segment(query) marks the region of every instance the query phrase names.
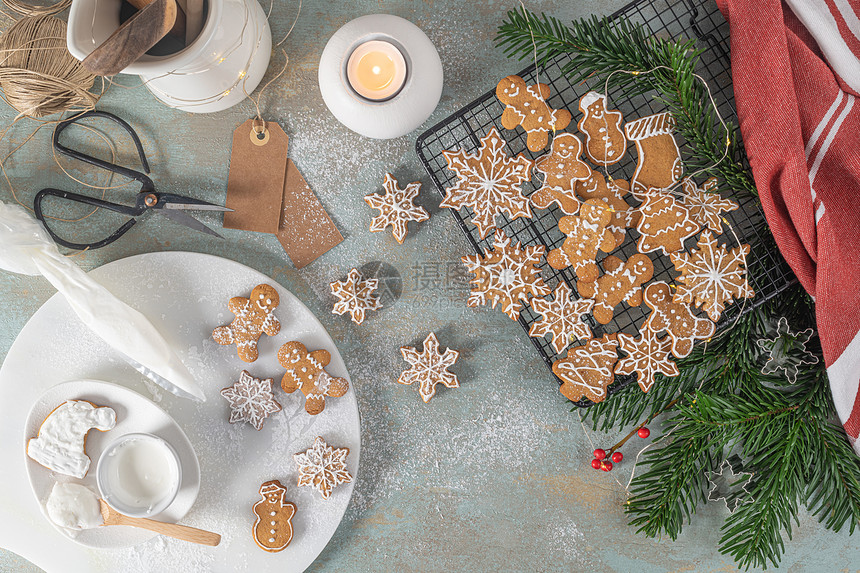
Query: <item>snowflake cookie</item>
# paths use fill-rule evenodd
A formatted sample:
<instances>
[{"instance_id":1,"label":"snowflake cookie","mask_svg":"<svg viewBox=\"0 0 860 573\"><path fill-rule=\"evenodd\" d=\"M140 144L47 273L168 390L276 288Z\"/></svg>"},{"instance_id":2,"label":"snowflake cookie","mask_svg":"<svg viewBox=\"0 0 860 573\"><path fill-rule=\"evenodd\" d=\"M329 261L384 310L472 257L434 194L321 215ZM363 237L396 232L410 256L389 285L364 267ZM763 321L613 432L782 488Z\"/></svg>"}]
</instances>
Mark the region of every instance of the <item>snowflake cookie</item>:
<instances>
[{"instance_id":1,"label":"snowflake cookie","mask_svg":"<svg viewBox=\"0 0 860 573\"><path fill-rule=\"evenodd\" d=\"M346 459L349 452L349 448L335 448L328 445L322 437L318 436L315 440L313 446L304 452L298 453L293 456L299 470L298 486L311 486L318 490L325 501L329 498L334 487L340 484L352 482L353 477L347 472Z\"/></svg>"},{"instance_id":2,"label":"snowflake cookie","mask_svg":"<svg viewBox=\"0 0 860 573\"><path fill-rule=\"evenodd\" d=\"M591 339L584 345L569 349L566 357L553 363L552 370L562 382L560 393L573 402L586 398L596 403L605 400L607 393L607 388L614 380L613 367L618 359L617 350L618 344L616 335L608 334L599 339Z\"/></svg>"},{"instance_id":3,"label":"snowflake cookie","mask_svg":"<svg viewBox=\"0 0 860 573\"><path fill-rule=\"evenodd\" d=\"M400 349L403 357L411 366L409 370L404 371L397 380L398 383L410 385L418 381L419 393L424 402L428 403L435 394L437 384L441 383L448 388L459 388L458 376L448 371L449 367L453 366L459 356L459 352L449 348L443 353L439 353L439 344L435 334L431 332L423 342L424 351L418 352L417 348L404 346Z\"/></svg>"},{"instance_id":4,"label":"snowflake cookie","mask_svg":"<svg viewBox=\"0 0 860 573\"><path fill-rule=\"evenodd\" d=\"M672 341L671 349L674 356L681 358L688 356L692 351L695 339L708 339L714 334L716 326L710 319L697 317L692 313L689 304L674 302L670 287L666 282L654 282L646 287L644 291L644 301L652 310L645 324L645 328L658 333L665 329Z\"/></svg>"},{"instance_id":5,"label":"snowflake cookie","mask_svg":"<svg viewBox=\"0 0 860 573\"><path fill-rule=\"evenodd\" d=\"M786 317L781 317L778 322L776 337L772 339L765 338L757 340L757 345L767 353L768 359L761 371L764 374L775 374L781 370L791 384L795 384L800 365L812 365L818 363L818 357L809 351L806 346L815 331L811 328L798 332L791 332Z\"/></svg>"},{"instance_id":6,"label":"snowflake cookie","mask_svg":"<svg viewBox=\"0 0 860 573\"><path fill-rule=\"evenodd\" d=\"M335 304L332 313L339 315L349 312L354 323L360 324L364 321L366 311L379 309L383 305L374 293L378 285L378 279L363 279L358 270L353 267L344 281L337 281L330 283L331 293L339 299Z\"/></svg>"},{"instance_id":7,"label":"snowflake cookie","mask_svg":"<svg viewBox=\"0 0 860 573\"><path fill-rule=\"evenodd\" d=\"M281 406L274 398L272 390L273 378L261 379L253 377L248 371L242 371L238 381L229 387L223 389L219 392L230 404L231 411L229 420L230 424L243 421L250 423L257 431L261 430L265 419L271 414L281 411Z\"/></svg>"},{"instance_id":8,"label":"snowflake cookie","mask_svg":"<svg viewBox=\"0 0 860 573\"><path fill-rule=\"evenodd\" d=\"M722 198L716 190L717 186L716 176L708 179L700 190L690 176L683 179L684 196L683 201L693 219L702 227L706 227L716 233L722 233L722 213L738 209L739 205L734 201Z\"/></svg>"},{"instance_id":9,"label":"snowflake cookie","mask_svg":"<svg viewBox=\"0 0 860 573\"><path fill-rule=\"evenodd\" d=\"M236 297L231 298L228 303L228 308L236 317L230 325L220 326L213 331L213 338L220 345L236 344L238 357L246 362L254 362L258 356L257 343L263 333L273 337L280 332L280 323L274 315L274 310L279 304L279 297L275 288L266 284L257 285L252 291L250 298Z\"/></svg>"},{"instance_id":10,"label":"snowflake cookie","mask_svg":"<svg viewBox=\"0 0 860 573\"><path fill-rule=\"evenodd\" d=\"M669 337L659 338L655 332L647 328L642 328L638 339L623 333L618 333L621 349L628 355L619 360L615 368L615 373L628 375L637 373L637 383L644 392L648 392L654 383L656 374L660 373L672 377L680 375L677 366L671 358L670 350L672 343Z\"/></svg>"},{"instance_id":11,"label":"snowflake cookie","mask_svg":"<svg viewBox=\"0 0 860 573\"><path fill-rule=\"evenodd\" d=\"M504 151L505 143L494 127L482 140L477 154L472 154L462 151L443 151L449 168L457 174L458 180L454 185L446 190L446 194L440 206L458 210L464 207L470 208L474 214L471 220L477 226L481 239L485 238L491 230L496 228L495 217L505 212L511 220L521 217L532 217L528 198L522 194L521 184L531 179L532 161L520 155L512 160Z\"/></svg>"},{"instance_id":12,"label":"snowflake cookie","mask_svg":"<svg viewBox=\"0 0 860 573\"><path fill-rule=\"evenodd\" d=\"M530 305L534 311L542 316L542 320L533 322L528 334L533 337L542 337L550 333L553 347L556 353L561 354L574 338L582 340L590 339L592 335L589 325L582 321L581 316L590 313L595 302L590 299L571 299L572 290L563 282L556 287L554 299L550 301L540 298L531 299Z\"/></svg>"},{"instance_id":13,"label":"snowflake cookie","mask_svg":"<svg viewBox=\"0 0 860 573\"><path fill-rule=\"evenodd\" d=\"M383 195L371 194L364 197L365 202L372 208L379 210L380 214L371 221L370 232L383 232L387 226L391 225L394 238L402 245L407 234L407 224L409 220L419 222L429 219L429 214L423 207L414 205L414 200L420 191L421 183L415 182L408 184L405 189L399 189L397 180L387 172L383 186L385 192Z\"/></svg>"},{"instance_id":14,"label":"snowflake cookie","mask_svg":"<svg viewBox=\"0 0 860 573\"><path fill-rule=\"evenodd\" d=\"M689 253L672 253L670 257L675 269L683 274L676 280L684 285L678 289L674 296L674 301L688 303L704 309L713 322L718 322L726 303L738 298L751 298L755 296L746 279L745 258L751 247L745 244L730 250L724 245L717 246L717 242L710 231L706 230L701 234L696 247Z\"/></svg>"},{"instance_id":15,"label":"snowflake cookie","mask_svg":"<svg viewBox=\"0 0 860 573\"><path fill-rule=\"evenodd\" d=\"M252 510L256 517L253 529L253 537L258 546L269 552L279 552L286 548L291 542L293 535L292 519L296 512L296 505L285 500L286 488L276 479L262 483L259 492L262 499L254 504Z\"/></svg>"},{"instance_id":16,"label":"snowflake cookie","mask_svg":"<svg viewBox=\"0 0 860 573\"><path fill-rule=\"evenodd\" d=\"M467 304L472 307L491 303L492 309L501 302L503 312L516 321L522 308L522 301L528 300L528 296L539 297L548 295L550 290L540 277L540 271L536 266L544 252L544 246L528 246L522 249L520 243L513 244L503 231L497 230L494 237L494 248L484 256L478 255L462 257L462 261L475 276L470 282L472 289Z\"/></svg>"},{"instance_id":17,"label":"snowflake cookie","mask_svg":"<svg viewBox=\"0 0 860 573\"><path fill-rule=\"evenodd\" d=\"M282 379L281 386L286 393L292 393L300 389L306 398L305 407L308 414L313 415L320 414L325 408L325 397L340 397L346 394L349 388L349 382L344 378L336 378L329 375L325 368L330 362L331 356L327 350L322 349L309 352L303 343L296 341L291 341L284 344L278 351L278 362L287 370Z\"/></svg>"}]
</instances>

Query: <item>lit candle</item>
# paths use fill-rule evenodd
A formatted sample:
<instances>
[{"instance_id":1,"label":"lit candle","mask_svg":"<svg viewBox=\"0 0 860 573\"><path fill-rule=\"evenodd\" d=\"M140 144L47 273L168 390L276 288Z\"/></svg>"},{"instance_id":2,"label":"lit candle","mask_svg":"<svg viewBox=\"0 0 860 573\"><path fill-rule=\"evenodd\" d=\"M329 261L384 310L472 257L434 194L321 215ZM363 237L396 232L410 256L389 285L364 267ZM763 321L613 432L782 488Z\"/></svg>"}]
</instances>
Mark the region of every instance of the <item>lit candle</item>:
<instances>
[{"instance_id":1,"label":"lit candle","mask_svg":"<svg viewBox=\"0 0 860 573\"><path fill-rule=\"evenodd\" d=\"M396 46L389 42L378 40L372 40L359 45L349 57L347 65L347 78L350 85L359 95L370 100L377 101L389 99L398 93L404 85L406 78L406 62L401 52Z\"/></svg>"}]
</instances>

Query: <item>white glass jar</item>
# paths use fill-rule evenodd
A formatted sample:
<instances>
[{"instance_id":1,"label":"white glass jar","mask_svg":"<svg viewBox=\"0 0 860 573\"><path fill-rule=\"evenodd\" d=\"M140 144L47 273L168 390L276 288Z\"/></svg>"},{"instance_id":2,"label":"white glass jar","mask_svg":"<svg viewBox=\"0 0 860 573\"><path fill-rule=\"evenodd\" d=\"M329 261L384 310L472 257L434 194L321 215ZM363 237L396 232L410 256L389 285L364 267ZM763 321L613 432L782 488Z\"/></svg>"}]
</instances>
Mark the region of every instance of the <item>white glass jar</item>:
<instances>
[{"instance_id":1,"label":"white glass jar","mask_svg":"<svg viewBox=\"0 0 860 573\"><path fill-rule=\"evenodd\" d=\"M124 69L122 73L139 75L153 95L169 106L190 112L205 113L226 109L240 102L245 96L243 89L250 94L260 82L267 68L271 54L271 32L265 14L257 0L208 0L205 20L201 33L190 45L175 54L164 56L144 55L136 62ZM121 0L73 0L68 20L67 43L69 51L75 58L82 60L114 32L120 26L119 17Z\"/></svg>"}]
</instances>

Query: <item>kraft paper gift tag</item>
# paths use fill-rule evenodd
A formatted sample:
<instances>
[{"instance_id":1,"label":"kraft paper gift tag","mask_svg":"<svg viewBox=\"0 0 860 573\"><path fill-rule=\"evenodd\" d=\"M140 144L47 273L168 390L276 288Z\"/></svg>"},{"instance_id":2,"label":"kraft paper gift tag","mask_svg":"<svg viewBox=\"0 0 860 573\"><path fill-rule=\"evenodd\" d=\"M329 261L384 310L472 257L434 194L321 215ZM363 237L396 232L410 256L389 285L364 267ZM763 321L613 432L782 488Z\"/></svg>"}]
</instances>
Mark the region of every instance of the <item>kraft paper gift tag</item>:
<instances>
[{"instance_id":1,"label":"kraft paper gift tag","mask_svg":"<svg viewBox=\"0 0 860 573\"><path fill-rule=\"evenodd\" d=\"M288 160L283 191L283 203L281 227L277 235L278 239L297 269L301 269L341 242L343 238L324 208L306 182L292 160Z\"/></svg>"},{"instance_id":2,"label":"kraft paper gift tag","mask_svg":"<svg viewBox=\"0 0 860 573\"><path fill-rule=\"evenodd\" d=\"M250 118L234 131L233 143L229 170L226 203L234 211L225 213L223 226L227 228L277 234L281 220L281 206L283 198L288 146L288 136L276 122L264 122L263 139L257 138L261 127L260 122Z\"/></svg>"}]
</instances>

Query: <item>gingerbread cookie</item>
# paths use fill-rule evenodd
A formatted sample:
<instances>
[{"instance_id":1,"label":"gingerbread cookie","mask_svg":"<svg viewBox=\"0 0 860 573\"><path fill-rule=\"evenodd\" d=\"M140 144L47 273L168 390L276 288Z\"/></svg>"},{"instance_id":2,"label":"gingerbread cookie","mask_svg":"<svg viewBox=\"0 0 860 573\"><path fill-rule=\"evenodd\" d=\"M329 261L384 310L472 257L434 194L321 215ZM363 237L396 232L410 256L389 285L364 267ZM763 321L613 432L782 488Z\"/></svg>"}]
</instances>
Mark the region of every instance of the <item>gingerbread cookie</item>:
<instances>
[{"instance_id":1,"label":"gingerbread cookie","mask_svg":"<svg viewBox=\"0 0 860 573\"><path fill-rule=\"evenodd\" d=\"M563 212L569 215L575 214L579 208L579 202L574 191L577 182L588 179L592 172L588 164L581 160L582 144L577 136L567 133L563 133L556 136L553 140L550 153L538 158L535 162L535 170L544 175L544 185L528 198L537 208L547 209L553 202L557 203Z\"/></svg>"},{"instance_id":2,"label":"gingerbread cookie","mask_svg":"<svg viewBox=\"0 0 860 573\"><path fill-rule=\"evenodd\" d=\"M629 258L626 262L612 255L606 257L603 261L604 274L592 282L581 280L577 282L577 289L582 296L595 299L593 317L601 324L608 324L614 316L614 307L623 301L630 306L639 306L642 302L642 293L641 286L653 277L654 265L648 256L637 252Z\"/></svg>"},{"instance_id":3,"label":"gingerbread cookie","mask_svg":"<svg viewBox=\"0 0 860 573\"><path fill-rule=\"evenodd\" d=\"M626 151L627 142L622 128L623 116L618 110L607 110L607 97L594 91L590 91L579 100L579 109L584 115L577 125L578 129L586 135L586 155L593 163L604 166L616 163L622 159Z\"/></svg>"},{"instance_id":4,"label":"gingerbread cookie","mask_svg":"<svg viewBox=\"0 0 860 573\"><path fill-rule=\"evenodd\" d=\"M679 180L683 172L683 168L678 147L673 135L676 123L671 113L666 112L644 117L625 124L625 132L627 139L634 142L637 148L638 162L634 175L630 181L632 192L640 198L648 194L668 188Z\"/></svg>"},{"instance_id":5,"label":"gingerbread cookie","mask_svg":"<svg viewBox=\"0 0 860 573\"><path fill-rule=\"evenodd\" d=\"M459 352L448 347L444 353L439 353L439 344L435 334L431 332L423 342L423 350L419 353L415 347L401 347L401 353L404 359L410 364L410 368L402 373L397 380L398 383L408 385L418 382L419 393L424 402L428 403L435 394L437 384L441 383L448 388L459 388L458 376L447 370L458 360Z\"/></svg>"},{"instance_id":6,"label":"gingerbread cookie","mask_svg":"<svg viewBox=\"0 0 860 573\"><path fill-rule=\"evenodd\" d=\"M738 209L739 205L734 201L722 198L717 191L717 177L708 178L700 190L690 176L683 179L684 196L683 202L689 211L692 218L702 227L706 227L716 233L722 233L723 221L722 213Z\"/></svg>"},{"instance_id":7,"label":"gingerbread cookie","mask_svg":"<svg viewBox=\"0 0 860 573\"><path fill-rule=\"evenodd\" d=\"M328 500L334 487L340 484L351 482L353 478L347 470L346 459L349 452L349 448L335 448L328 445L322 437L318 436L315 440L313 446L304 452L293 455L299 471L298 486L313 486L321 495L324 500Z\"/></svg>"},{"instance_id":8,"label":"gingerbread cookie","mask_svg":"<svg viewBox=\"0 0 860 573\"><path fill-rule=\"evenodd\" d=\"M269 552L279 552L286 548L290 543L293 536L293 530L291 521L295 514L297 509L295 504L285 501L286 488L277 480L266 481L261 486L259 492L262 499L255 503L252 510L256 517L253 529L253 537L258 546Z\"/></svg>"},{"instance_id":9,"label":"gingerbread cookie","mask_svg":"<svg viewBox=\"0 0 860 573\"><path fill-rule=\"evenodd\" d=\"M507 129L514 129L518 126L522 126L527 133L527 146L530 151L537 152L545 148L547 144L549 131L560 131L567 127L572 118L571 113L563 109L555 110L549 107L547 100L550 95L550 89L548 85L540 83L528 87L521 77L514 75L510 75L501 80L498 84L496 90L496 95L500 102L506 106L501 118L502 126Z\"/></svg>"},{"instance_id":10,"label":"gingerbread cookie","mask_svg":"<svg viewBox=\"0 0 860 573\"><path fill-rule=\"evenodd\" d=\"M429 219L429 214L423 207L414 205L414 200L420 191L421 183L415 182L408 184L405 189L399 189L397 181L390 173L386 173L383 185L384 195L371 194L364 197L365 202L372 208L379 210L380 214L371 221L370 232L381 232L390 224L394 238L398 243L402 244L407 234L407 222L412 221L420 222Z\"/></svg>"},{"instance_id":11,"label":"gingerbread cookie","mask_svg":"<svg viewBox=\"0 0 860 573\"><path fill-rule=\"evenodd\" d=\"M113 428L116 422L116 413L112 408L97 406L85 400L68 400L53 410L46 418L41 425L36 438L32 438L28 441L27 454L33 460L52 471L81 479L87 474L91 461L86 454L86 437L89 430L107 431Z\"/></svg>"},{"instance_id":12,"label":"gingerbread cookie","mask_svg":"<svg viewBox=\"0 0 860 573\"><path fill-rule=\"evenodd\" d=\"M664 282L654 282L646 287L644 291L644 301L652 310L643 328L652 330L656 333L666 330L672 341L671 349L673 354L678 358L684 358L691 353L696 339L707 339L714 335L715 325L710 319L697 317L693 314L688 304L674 302L670 286Z\"/></svg>"},{"instance_id":13,"label":"gingerbread cookie","mask_svg":"<svg viewBox=\"0 0 860 573\"><path fill-rule=\"evenodd\" d=\"M472 154L462 151L443 151L449 168L457 174L458 181L446 190L446 194L440 206L459 210L466 206L474 212L471 220L476 226L482 239L486 237L490 231L496 228L495 216L505 213L512 220L521 217L532 217L528 198L522 194L522 184L531 178L532 161L520 155L512 160L504 150L505 145L497 130L493 128L482 140L477 154Z\"/></svg>"},{"instance_id":14,"label":"gingerbread cookie","mask_svg":"<svg viewBox=\"0 0 860 573\"><path fill-rule=\"evenodd\" d=\"M747 282L745 264L745 257L749 254L750 246L745 244L730 250L724 245L717 246L717 242L709 229L701 234L696 247L689 253L674 253L669 256L676 270L683 274L675 280L682 284L674 295L674 301L692 304L705 310L712 321L717 322L727 303L737 298L751 298L756 295Z\"/></svg>"},{"instance_id":15,"label":"gingerbread cookie","mask_svg":"<svg viewBox=\"0 0 860 573\"><path fill-rule=\"evenodd\" d=\"M569 349L566 357L553 363L552 369L555 374L562 382L560 393L573 402L586 398L596 403L605 400L607 393L607 388L614 380L613 367L617 360L617 351L618 343L615 334L607 334L599 339L591 339L584 345Z\"/></svg>"},{"instance_id":16,"label":"gingerbread cookie","mask_svg":"<svg viewBox=\"0 0 860 573\"><path fill-rule=\"evenodd\" d=\"M660 340L655 332L647 328L642 328L638 339L623 333L618 333L621 349L628 355L620 359L615 367L615 373L628 375L637 373L637 383L644 392L648 392L654 383L656 374L660 373L670 377L679 376L679 371L670 354L671 343L668 336Z\"/></svg>"},{"instance_id":17,"label":"gingerbread cookie","mask_svg":"<svg viewBox=\"0 0 860 573\"><path fill-rule=\"evenodd\" d=\"M638 209L628 204L624 197L629 193L629 185L626 180L614 179L608 182L600 172L594 170L587 180L577 182L576 192L582 200L599 199L608 204L613 210L613 216L607 227L613 234L617 246L623 245L626 237L626 229L636 227L640 217Z\"/></svg>"},{"instance_id":18,"label":"gingerbread cookie","mask_svg":"<svg viewBox=\"0 0 860 573\"><path fill-rule=\"evenodd\" d=\"M273 378L259 379L254 377L247 371L243 370L238 381L231 386L221 390L220 394L229 401L231 412L229 420L231 424L242 421L250 423L257 431L261 430L265 419L271 414L281 411L281 406L274 398L272 390Z\"/></svg>"},{"instance_id":19,"label":"gingerbread cookie","mask_svg":"<svg viewBox=\"0 0 860 573\"><path fill-rule=\"evenodd\" d=\"M363 279L358 270L353 267L344 281L337 281L330 283L331 293L338 298L333 308L333 313L339 315L349 313L353 322L360 325L364 320L366 311L382 308L381 302L374 293L378 285L378 279Z\"/></svg>"},{"instance_id":20,"label":"gingerbread cookie","mask_svg":"<svg viewBox=\"0 0 860 573\"><path fill-rule=\"evenodd\" d=\"M532 299L530 303L533 311L543 316L541 320L533 322L528 333L533 337L542 337L549 334L556 353L561 354L574 338L582 340L590 339L592 335L589 325L582 321L581 316L590 313L595 302L591 299L571 299L572 291L565 283L560 282L556 288L554 299L550 301L539 298Z\"/></svg>"},{"instance_id":21,"label":"gingerbread cookie","mask_svg":"<svg viewBox=\"0 0 860 573\"><path fill-rule=\"evenodd\" d=\"M470 281L472 288L467 304L472 307L490 303L493 309L501 302L503 312L516 321L522 308L522 301L527 301L529 296L540 297L549 294L549 287L544 283L536 266L544 252L544 247L532 245L522 249L520 243L513 244L503 231L497 230L494 237L494 248L485 255L462 256L462 261L467 267L468 271L475 274L475 278Z\"/></svg>"},{"instance_id":22,"label":"gingerbread cookie","mask_svg":"<svg viewBox=\"0 0 860 573\"><path fill-rule=\"evenodd\" d=\"M257 343L263 333L273 337L280 332L280 323L273 313L275 308L279 305L279 297L275 288L266 284L261 284L253 288L249 299L241 297L234 297L229 300L228 308L236 317L230 325L218 327L213 332L213 338L220 345L236 344L238 357L246 362L254 362L258 356Z\"/></svg>"},{"instance_id":23,"label":"gingerbread cookie","mask_svg":"<svg viewBox=\"0 0 860 573\"><path fill-rule=\"evenodd\" d=\"M644 196L644 200L639 208L641 218L636 228L641 235L637 245L638 250L642 253L646 253L661 250L667 255L683 249L685 240L695 235L699 230L699 225L691 218L689 210L670 195L665 193L653 193Z\"/></svg>"},{"instance_id":24,"label":"gingerbread cookie","mask_svg":"<svg viewBox=\"0 0 860 573\"><path fill-rule=\"evenodd\" d=\"M613 214L612 208L599 199L589 199L582 204L579 215L563 217L559 222L559 229L567 235L561 247L553 250L546 256L550 266L556 269L563 269L571 266L579 279L588 281L597 279L599 272L596 262L597 251L611 252L616 246L615 237L607 227L611 222Z\"/></svg>"},{"instance_id":25,"label":"gingerbread cookie","mask_svg":"<svg viewBox=\"0 0 860 573\"><path fill-rule=\"evenodd\" d=\"M331 359L330 353L323 349L309 352L303 343L296 341L289 341L278 350L278 361L287 371L282 379L281 386L285 392L290 393L300 389L306 398L305 409L309 414L314 415L321 413L325 407L325 397L340 397L346 394L349 388L349 382L344 378L335 378L328 374L325 369Z\"/></svg>"}]
</instances>

